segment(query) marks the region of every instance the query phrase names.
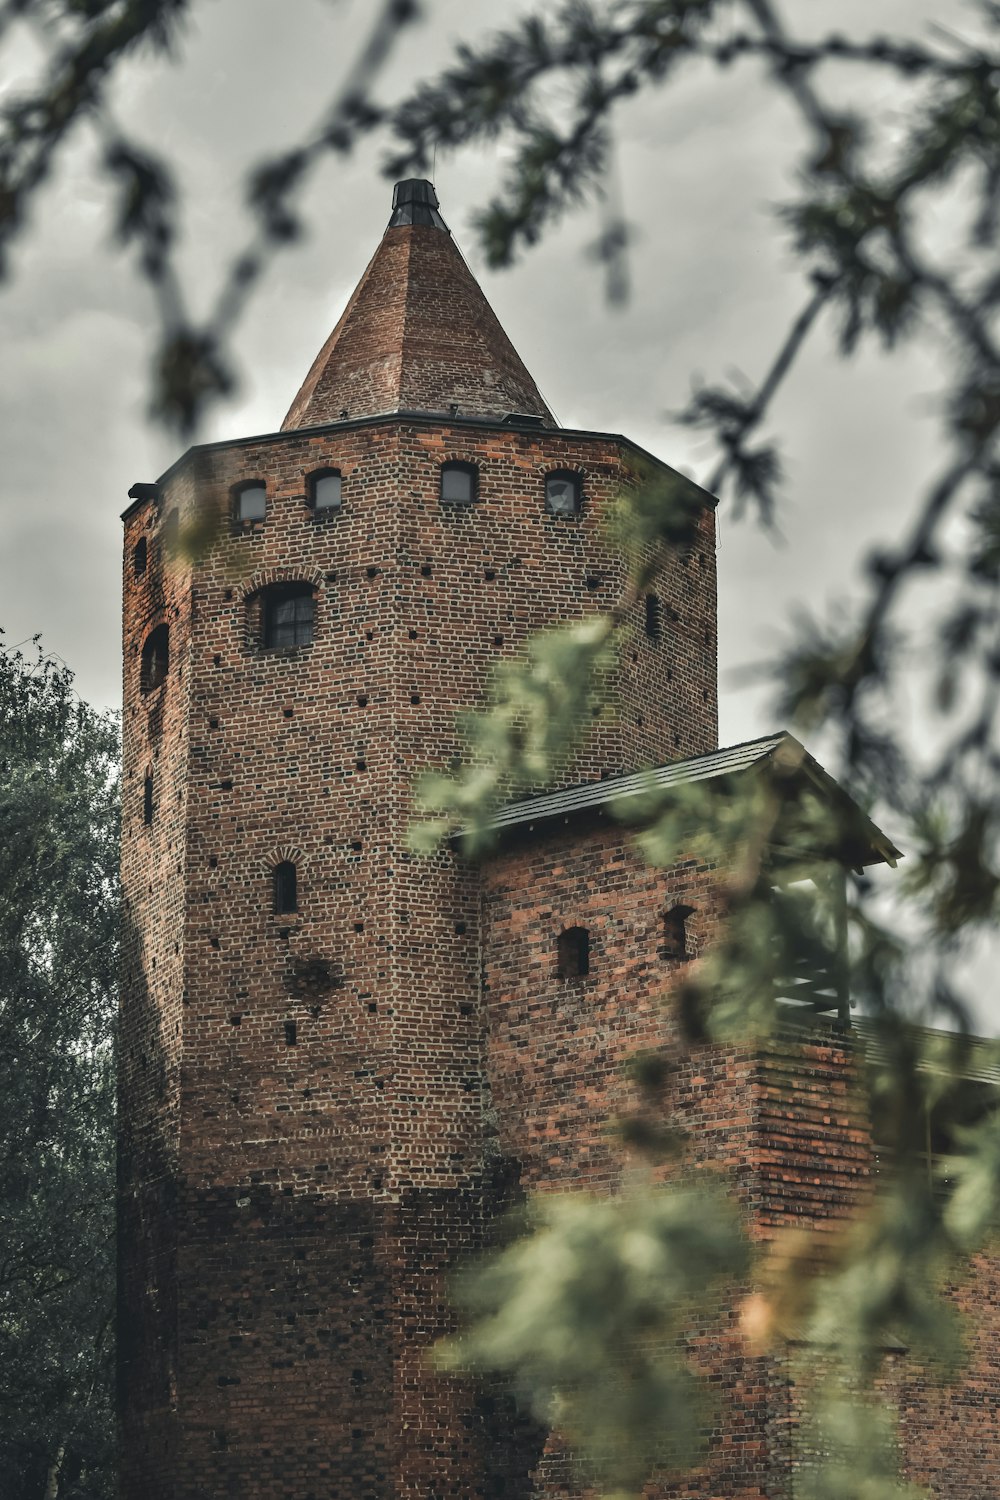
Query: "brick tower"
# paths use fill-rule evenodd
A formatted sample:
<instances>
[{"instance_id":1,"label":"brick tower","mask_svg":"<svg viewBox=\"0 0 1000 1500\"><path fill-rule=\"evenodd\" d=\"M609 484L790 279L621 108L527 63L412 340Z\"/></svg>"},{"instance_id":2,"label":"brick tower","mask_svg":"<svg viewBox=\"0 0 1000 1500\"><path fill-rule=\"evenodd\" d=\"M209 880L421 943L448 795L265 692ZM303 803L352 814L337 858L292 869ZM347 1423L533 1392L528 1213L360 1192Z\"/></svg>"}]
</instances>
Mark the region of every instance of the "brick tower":
<instances>
[{"instance_id":1,"label":"brick tower","mask_svg":"<svg viewBox=\"0 0 1000 1500\"><path fill-rule=\"evenodd\" d=\"M492 667L540 628L604 607L618 596L625 572L602 532L602 513L646 455L619 435L559 428L456 248L429 183L398 184L390 224L344 313L313 365L279 432L191 449L153 485L135 485L125 517L125 949L121 1105L121 1388L127 1500L330 1500L527 1495L538 1452L499 1405L430 1370L424 1352L451 1325L445 1278L482 1240L516 1173L494 1108L481 948L482 876L450 853L418 862L406 852L412 776L456 751L455 712L483 700ZM640 617L573 777L583 783L714 749L717 736L714 511L705 495L698 541ZM211 547L195 562L171 553L171 537L207 515L222 518Z\"/></svg>"}]
</instances>

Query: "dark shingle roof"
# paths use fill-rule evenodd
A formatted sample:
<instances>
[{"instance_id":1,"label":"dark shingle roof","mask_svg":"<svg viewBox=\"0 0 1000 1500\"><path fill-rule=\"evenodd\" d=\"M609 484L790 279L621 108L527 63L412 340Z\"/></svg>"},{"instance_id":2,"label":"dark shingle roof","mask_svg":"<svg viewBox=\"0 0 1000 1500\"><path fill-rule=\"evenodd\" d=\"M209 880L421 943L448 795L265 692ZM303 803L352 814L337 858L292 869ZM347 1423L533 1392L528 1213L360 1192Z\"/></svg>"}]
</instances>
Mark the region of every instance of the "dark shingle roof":
<instances>
[{"instance_id":1,"label":"dark shingle roof","mask_svg":"<svg viewBox=\"0 0 1000 1500\"><path fill-rule=\"evenodd\" d=\"M646 770L549 793L507 805L494 816L491 826L500 833L517 829L527 831L552 820L569 821L572 816L589 810L599 812L610 805L660 789L737 774L773 763L783 763L808 779L826 796L849 802L855 808L868 847L862 863L896 862L901 853L792 735L781 731L765 737Z\"/></svg>"}]
</instances>

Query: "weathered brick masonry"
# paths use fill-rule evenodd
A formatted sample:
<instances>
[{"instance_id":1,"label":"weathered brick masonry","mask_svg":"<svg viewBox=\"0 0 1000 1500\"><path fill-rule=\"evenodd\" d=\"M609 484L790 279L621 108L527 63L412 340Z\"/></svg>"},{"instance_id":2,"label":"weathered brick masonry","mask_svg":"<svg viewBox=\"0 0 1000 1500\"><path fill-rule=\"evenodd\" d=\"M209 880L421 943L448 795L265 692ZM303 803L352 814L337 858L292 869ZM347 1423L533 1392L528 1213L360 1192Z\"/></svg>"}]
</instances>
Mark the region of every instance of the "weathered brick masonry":
<instances>
[{"instance_id":1,"label":"weathered brick masonry","mask_svg":"<svg viewBox=\"0 0 1000 1500\"><path fill-rule=\"evenodd\" d=\"M356 294L298 394L281 433L192 449L154 486L137 486L125 518L125 981L123 993L121 1204L123 1494L129 1500L372 1500L570 1493L565 1467L503 1399L433 1373L424 1354L451 1325L446 1275L480 1244L511 1193L573 1185L613 1191L621 1168L604 1126L626 1101L620 1064L637 1047L678 1041L661 998L672 972L660 949L663 911L685 903L695 950L709 944L719 918L716 880L708 869L647 870L618 830L582 821L508 844L480 871L449 852L419 863L407 851L412 776L458 751L455 712L484 700L492 669L544 626L583 617L617 599L625 576L601 520L642 456L624 437L559 429L474 283L422 185L409 184ZM688 1123L700 1158L730 1172L758 1234L785 1222L832 1222L845 1213L870 1169L866 1130L853 1105L850 1046L831 1038L767 1058L688 1048L675 1075L671 1107ZM717 744L714 514L706 495L694 547L671 560L659 585L655 631L640 608L571 777L584 783L712 750ZM726 1318L698 1345L725 1399L710 1470L677 1494L758 1497L789 1494L788 1384L779 1361L748 1358ZM286 584L312 594L311 639L288 647L267 643L267 602ZM591 930L594 964L582 980L558 979L553 944L574 923ZM194 563L171 551L170 536L208 517L222 518L214 541ZM547 474L575 474L583 497L577 514L551 515L544 504ZM441 466L475 466L474 504L442 505ZM297 878L293 909L275 910L274 871L292 864ZM310 477L339 473L340 507L317 507ZM240 520L240 486L264 485L266 513ZM916 1394L911 1419L929 1453L930 1409Z\"/></svg>"}]
</instances>

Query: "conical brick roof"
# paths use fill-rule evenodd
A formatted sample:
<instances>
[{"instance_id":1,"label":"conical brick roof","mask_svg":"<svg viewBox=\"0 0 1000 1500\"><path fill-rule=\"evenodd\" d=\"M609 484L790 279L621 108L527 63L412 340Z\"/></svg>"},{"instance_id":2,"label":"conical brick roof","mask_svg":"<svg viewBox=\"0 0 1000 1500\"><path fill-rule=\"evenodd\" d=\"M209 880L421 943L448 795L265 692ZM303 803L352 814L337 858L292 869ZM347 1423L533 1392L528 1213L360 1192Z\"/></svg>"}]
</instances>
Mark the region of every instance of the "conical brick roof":
<instances>
[{"instance_id":1,"label":"conical brick roof","mask_svg":"<svg viewBox=\"0 0 1000 1500\"><path fill-rule=\"evenodd\" d=\"M436 195L430 183L413 180L396 185L392 217L382 240L334 330L316 358L283 423L284 431L342 420L399 411L425 411L502 418L513 413L537 416L548 426L556 423L461 255L439 213Z\"/></svg>"}]
</instances>

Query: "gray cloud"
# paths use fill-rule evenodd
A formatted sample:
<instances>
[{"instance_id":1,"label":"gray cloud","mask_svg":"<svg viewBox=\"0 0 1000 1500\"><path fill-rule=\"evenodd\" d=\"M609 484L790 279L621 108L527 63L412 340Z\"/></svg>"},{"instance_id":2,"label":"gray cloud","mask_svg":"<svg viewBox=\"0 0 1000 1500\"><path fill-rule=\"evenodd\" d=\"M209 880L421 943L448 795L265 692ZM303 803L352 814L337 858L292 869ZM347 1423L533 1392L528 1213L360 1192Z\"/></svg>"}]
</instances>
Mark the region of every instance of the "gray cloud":
<instances>
[{"instance_id":1,"label":"gray cloud","mask_svg":"<svg viewBox=\"0 0 1000 1500\"><path fill-rule=\"evenodd\" d=\"M584 209L504 275L486 273L469 225L504 163L496 150L439 159L436 176L444 213L519 352L563 421L627 434L704 479L710 459L696 436L666 425L665 413L684 404L695 371L713 379L734 368L757 380L807 292L773 220L773 204L793 193L797 127L752 66L720 74L706 70L633 103L621 116L616 146L623 206L637 232L630 262L633 295L624 310L609 308L584 249L600 228L595 212ZM169 441L145 424L151 303L121 254L107 249L107 191L93 176L93 146L81 139L44 195L0 305L0 418L4 434L0 510L0 620L14 641L37 633L75 668L83 696L113 705L118 694L119 511L132 481L152 479L176 455ZM745 662L769 654L798 600L819 605L857 589L857 559L900 527L939 455L926 399L939 378L929 352L886 359L871 351L847 365L834 360L831 332L823 329L775 409L771 428L782 435L789 476L780 548L752 525L723 518L720 563L720 650L724 690ZM197 9L176 65L137 60L118 84L114 107L123 122L176 162L186 204L184 266L196 312L208 309L227 259L248 231L240 194L247 163L294 142L348 72L370 5L319 0L216 0ZM326 163L307 196L308 239L277 260L236 339L243 384L238 400L215 416L205 437L273 430L383 232L390 191L379 170L384 148L372 143L350 158ZM424 27L409 34L382 86L387 97L446 60L452 41L491 29L497 12L487 0L436 0ZM918 31L929 20L963 25L971 13L957 1L789 0L788 10L816 27L866 31L874 8L879 29ZM723 739L732 742L774 728L763 689L723 692ZM898 100L890 88L873 99L862 76L850 85L864 105L892 115Z\"/></svg>"},{"instance_id":2,"label":"gray cloud","mask_svg":"<svg viewBox=\"0 0 1000 1500\"><path fill-rule=\"evenodd\" d=\"M720 75L705 70L633 105L621 117L617 150L625 212L638 228L631 259L632 299L621 312L604 304L599 274L582 253L600 225L589 209L567 222L508 274L486 275L469 224L503 162L492 152L440 160L436 177L446 215L510 334L564 421L626 431L674 462L704 474L707 456L690 434L666 426L664 413L684 403L692 371L713 377L734 367L758 378L802 292L768 208L791 191L795 141L784 104L770 97L752 68ZM81 142L47 191L0 307L4 352L0 389L4 430L2 616L16 636L42 629L49 644L74 661L83 693L104 702L117 699L116 634L106 600L117 589L116 513L133 478L149 478L174 456L166 439L144 426L150 305L120 254L107 250L106 189L92 177L93 153ZM116 91L118 116L176 162L186 204L185 270L196 310L204 311L247 227L239 192L248 161L292 142L348 72L367 7L305 0L293 7L270 0L221 0L197 10L176 65L133 63ZM823 337L776 411L774 426L785 434L792 480L783 525L788 545L777 553L750 528L725 525L722 576L723 668L732 666L750 641L762 643L797 593L812 599L836 592L851 576L858 552L893 528L934 454L933 427L914 403L934 378L920 358L834 365ZM276 262L236 341L244 385L238 400L214 419L209 436L273 428L369 257L387 218L388 188L378 171L382 148L370 145L350 159L327 163L308 194L310 237ZM483 0L437 0L428 23L408 36L383 87L388 94L445 60L451 40L489 30L495 11ZM809 0L813 24L863 25L868 6ZM73 596L52 587L56 554L70 532L74 537ZM727 738L756 731L762 722L735 701L726 706ZM880 25L915 24L913 0L880 6Z\"/></svg>"}]
</instances>

